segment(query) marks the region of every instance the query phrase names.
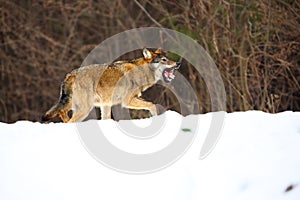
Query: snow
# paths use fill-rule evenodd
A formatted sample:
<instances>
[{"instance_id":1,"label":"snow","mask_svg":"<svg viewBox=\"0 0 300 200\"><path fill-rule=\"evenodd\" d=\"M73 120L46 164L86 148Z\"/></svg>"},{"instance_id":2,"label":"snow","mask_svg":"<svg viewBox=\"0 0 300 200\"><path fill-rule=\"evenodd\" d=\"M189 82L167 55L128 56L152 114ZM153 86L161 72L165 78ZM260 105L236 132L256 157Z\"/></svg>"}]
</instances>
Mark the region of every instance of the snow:
<instances>
[{"instance_id":1,"label":"snow","mask_svg":"<svg viewBox=\"0 0 300 200\"><path fill-rule=\"evenodd\" d=\"M249 200L281 199L296 200L300 199L300 112L286 112L275 114L269 114L258 111L248 111L225 114L226 118L221 136L215 147L207 157L199 160L199 153L204 142L212 119L213 113L189 116L191 120L199 120L196 137L191 146L183 156L173 164L160 171L148 174L136 175L117 172L103 165L90 155L84 146L77 132L76 124L68 124L56 123L44 124L22 121L12 124L0 123L0 200L21 200L85 199L94 200L126 199L137 200L172 199L225 199L232 200L236 199ZM129 135L123 134L120 130L120 123L130 126L137 123L140 128L148 126L153 119L149 119L115 122L111 120L99 121L97 122L110 142L123 151L136 153L138 149L141 154L156 151L173 141L177 134L192 134L188 132L178 133L183 116L171 111L169 111L156 119L166 119L160 135L154 135L146 139L134 139ZM287 188L292 185L292 189L286 192Z\"/></svg>"}]
</instances>

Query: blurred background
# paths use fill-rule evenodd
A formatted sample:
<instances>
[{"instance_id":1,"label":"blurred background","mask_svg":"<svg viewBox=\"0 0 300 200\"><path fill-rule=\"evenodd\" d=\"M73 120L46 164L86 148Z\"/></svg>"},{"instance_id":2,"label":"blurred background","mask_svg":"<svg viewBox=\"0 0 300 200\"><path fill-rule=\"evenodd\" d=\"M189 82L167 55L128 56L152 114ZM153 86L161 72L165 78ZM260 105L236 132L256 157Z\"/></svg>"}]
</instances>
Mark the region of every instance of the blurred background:
<instances>
[{"instance_id":1,"label":"blurred background","mask_svg":"<svg viewBox=\"0 0 300 200\"><path fill-rule=\"evenodd\" d=\"M0 121L10 123L19 120L26 120L39 121L42 114L58 100L60 86L65 74L73 69L78 68L90 51L107 38L121 32L129 29L141 27L160 26L181 32L191 37L204 47L216 63L225 85L227 100L226 112L253 110L260 110L273 113L289 110L300 111L300 2L295 0L251 0L247 1L239 0L152 0L95 0L75 1L33 0L0 0ZM207 91L207 86L201 77L191 65L183 60L180 73L184 75L196 92L199 103L200 113L210 112L211 106L210 96ZM179 103L173 94L167 89L157 84L142 95L146 99L161 104L167 109L180 111ZM145 117L147 113L140 111L131 111L132 116L136 118ZM123 57L129 59L141 56L140 52L134 52Z\"/></svg>"}]
</instances>

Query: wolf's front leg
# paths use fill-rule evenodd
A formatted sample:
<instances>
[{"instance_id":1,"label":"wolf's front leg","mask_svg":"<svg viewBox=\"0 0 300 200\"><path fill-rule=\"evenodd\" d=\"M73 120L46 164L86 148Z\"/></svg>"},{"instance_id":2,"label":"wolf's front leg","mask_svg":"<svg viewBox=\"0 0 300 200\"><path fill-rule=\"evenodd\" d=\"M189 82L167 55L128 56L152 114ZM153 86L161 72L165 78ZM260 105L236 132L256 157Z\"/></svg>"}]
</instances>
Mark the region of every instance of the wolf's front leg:
<instances>
[{"instance_id":1,"label":"wolf's front leg","mask_svg":"<svg viewBox=\"0 0 300 200\"><path fill-rule=\"evenodd\" d=\"M137 97L133 97L124 107L128 107L127 108L140 110L142 109L149 110L152 116L156 116L157 114L157 110L155 104L146 101Z\"/></svg>"},{"instance_id":2,"label":"wolf's front leg","mask_svg":"<svg viewBox=\"0 0 300 200\"><path fill-rule=\"evenodd\" d=\"M100 110L101 108L101 120L110 119L111 119L111 106L101 106Z\"/></svg>"}]
</instances>

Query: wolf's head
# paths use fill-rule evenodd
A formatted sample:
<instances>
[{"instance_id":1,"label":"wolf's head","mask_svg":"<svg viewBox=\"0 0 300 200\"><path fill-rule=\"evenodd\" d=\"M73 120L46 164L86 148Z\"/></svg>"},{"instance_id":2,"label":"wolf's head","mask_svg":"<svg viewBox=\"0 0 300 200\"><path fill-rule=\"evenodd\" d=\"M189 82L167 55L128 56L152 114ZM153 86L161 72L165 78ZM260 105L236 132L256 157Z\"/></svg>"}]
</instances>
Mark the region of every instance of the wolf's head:
<instances>
[{"instance_id":1,"label":"wolf's head","mask_svg":"<svg viewBox=\"0 0 300 200\"><path fill-rule=\"evenodd\" d=\"M150 67L154 72L156 80L163 80L168 83L172 81L175 77L174 73L180 66L180 62L176 62L168 59L162 52L161 49L158 49L154 52L149 51L148 49L144 48L143 51L144 58L149 61L150 61Z\"/></svg>"}]
</instances>

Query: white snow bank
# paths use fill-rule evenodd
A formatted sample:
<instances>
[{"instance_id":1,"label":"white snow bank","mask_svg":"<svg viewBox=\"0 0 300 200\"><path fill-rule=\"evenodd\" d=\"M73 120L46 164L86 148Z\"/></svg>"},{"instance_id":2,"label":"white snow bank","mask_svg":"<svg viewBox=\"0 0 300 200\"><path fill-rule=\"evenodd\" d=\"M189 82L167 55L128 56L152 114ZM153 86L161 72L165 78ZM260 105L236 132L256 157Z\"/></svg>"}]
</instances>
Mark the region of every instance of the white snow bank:
<instances>
[{"instance_id":1,"label":"white snow bank","mask_svg":"<svg viewBox=\"0 0 300 200\"><path fill-rule=\"evenodd\" d=\"M82 145L77 132L75 124L43 124L21 121L14 124L8 124L0 123L0 200L27 200L80 199L95 200L103 199L107 200L114 199L147 200L166 199L226 199L231 200L235 199L250 200L283 199L300 200L300 112L287 112L276 114L268 114L256 111L227 114L224 128L221 137L213 151L203 160L198 159L201 147L210 124L212 114L191 116L200 120L197 137L193 144L186 154L174 164L163 170L155 173L143 175L135 175L123 174L110 169L97 162L86 150ZM133 142L125 136L118 133L118 124L110 120L98 122L101 128L109 130L112 136L105 134L113 144L126 151L134 151L138 148L144 153L161 148L175 137L181 116L174 112L168 111L166 115L167 121L163 128L162 135L154 137L149 141L136 140ZM148 125L150 119L134 121L135 123ZM287 192L284 191L290 186L291 190Z\"/></svg>"}]
</instances>

